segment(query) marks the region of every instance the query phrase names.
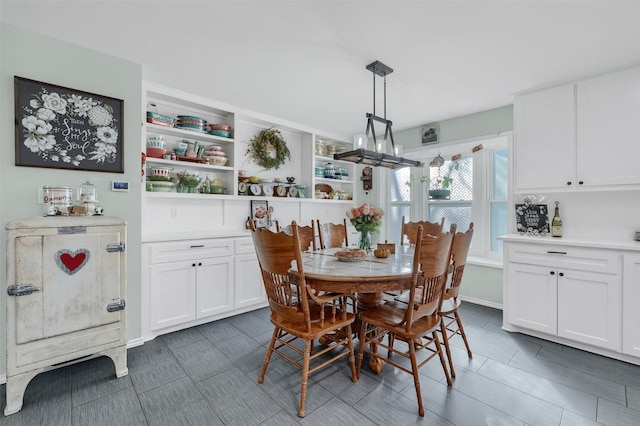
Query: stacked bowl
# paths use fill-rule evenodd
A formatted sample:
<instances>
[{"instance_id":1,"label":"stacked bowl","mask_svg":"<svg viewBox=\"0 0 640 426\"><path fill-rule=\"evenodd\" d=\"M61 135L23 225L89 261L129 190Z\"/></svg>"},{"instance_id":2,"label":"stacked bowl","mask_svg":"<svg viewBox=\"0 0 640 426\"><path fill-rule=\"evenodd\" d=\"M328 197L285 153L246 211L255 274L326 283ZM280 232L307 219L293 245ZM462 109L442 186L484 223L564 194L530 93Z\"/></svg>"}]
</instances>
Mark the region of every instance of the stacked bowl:
<instances>
[{"instance_id":1,"label":"stacked bowl","mask_svg":"<svg viewBox=\"0 0 640 426\"><path fill-rule=\"evenodd\" d=\"M207 133L213 135L228 138L231 136L230 129L231 131L231 126L225 124L219 123L215 123L217 124L210 124L208 125L210 130L207 131Z\"/></svg>"},{"instance_id":2,"label":"stacked bowl","mask_svg":"<svg viewBox=\"0 0 640 426\"><path fill-rule=\"evenodd\" d=\"M192 116L184 115L177 115L177 122L176 126L181 129L199 132L204 133L205 131L206 120L201 118Z\"/></svg>"},{"instance_id":3,"label":"stacked bowl","mask_svg":"<svg viewBox=\"0 0 640 426\"><path fill-rule=\"evenodd\" d=\"M164 149L165 143L163 139L162 135L151 135L148 139L146 153L148 157L157 158L161 158L169 152Z\"/></svg>"},{"instance_id":4,"label":"stacked bowl","mask_svg":"<svg viewBox=\"0 0 640 426\"><path fill-rule=\"evenodd\" d=\"M204 154L204 158L209 160L211 164L223 166L227 163L228 160L224 151L222 147L218 145L212 145L207 148Z\"/></svg>"},{"instance_id":5,"label":"stacked bowl","mask_svg":"<svg viewBox=\"0 0 640 426\"><path fill-rule=\"evenodd\" d=\"M147 122L168 127L174 127L176 119L172 117L156 113L157 112L147 111Z\"/></svg>"}]
</instances>

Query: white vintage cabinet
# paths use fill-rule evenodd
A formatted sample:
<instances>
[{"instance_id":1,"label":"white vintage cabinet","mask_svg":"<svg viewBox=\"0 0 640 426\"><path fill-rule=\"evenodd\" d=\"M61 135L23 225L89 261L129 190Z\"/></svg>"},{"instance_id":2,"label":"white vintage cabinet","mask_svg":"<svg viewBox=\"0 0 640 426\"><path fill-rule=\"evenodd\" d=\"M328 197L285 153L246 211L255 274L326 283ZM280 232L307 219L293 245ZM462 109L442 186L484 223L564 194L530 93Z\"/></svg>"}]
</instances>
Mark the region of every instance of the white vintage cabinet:
<instances>
[{"instance_id":1,"label":"white vintage cabinet","mask_svg":"<svg viewBox=\"0 0 640 426\"><path fill-rule=\"evenodd\" d=\"M125 304L126 286L126 222L120 218L94 217L48 217L17 220L7 224L7 371L5 415L13 414L22 408L24 392L31 379L51 366L96 354L108 356L114 361L116 377L127 375Z\"/></svg>"},{"instance_id":2,"label":"white vintage cabinet","mask_svg":"<svg viewBox=\"0 0 640 426\"><path fill-rule=\"evenodd\" d=\"M640 167L636 164L640 154L640 145L637 140L637 118L640 114L640 66L635 66L561 85L516 95L514 99L514 192L591 190L601 188L637 188L640 184Z\"/></svg>"}]
</instances>

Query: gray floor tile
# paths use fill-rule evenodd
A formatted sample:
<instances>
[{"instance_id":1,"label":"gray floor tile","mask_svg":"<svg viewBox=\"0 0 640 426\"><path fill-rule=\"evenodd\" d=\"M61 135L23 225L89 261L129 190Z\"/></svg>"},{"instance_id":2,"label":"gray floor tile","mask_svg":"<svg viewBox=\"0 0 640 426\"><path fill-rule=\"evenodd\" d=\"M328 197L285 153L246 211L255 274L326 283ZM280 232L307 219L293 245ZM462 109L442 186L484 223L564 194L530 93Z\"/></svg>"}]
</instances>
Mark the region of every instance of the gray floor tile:
<instances>
[{"instance_id":1,"label":"gray floor tile","mask_svg":"<svg viewBox=\"0 0 640 426\"><path fill-rule=\"evenodd\" d=\"M485 328L465 325L465 330L472 352L474 352L474 343L478 340L492 343L506 349L512 350L534 355L540 350L541 346L538 342L534 342L529 339L521 339L522 334L514 333L507 333L501 330L497 331ZM457 335L451 340L455 346L466 349L461 336Z\"/></svg>"},{"instance_id":2,"label":"gray floor tile","mask_svg":"<svg viewBox=\"0 0 640 426\"><path fill-rule=\"evenodd\" d=\"M626 387L627 401L627 405L628 407L636 410L636 411L640 411L640 390L630 387Z\"/></svg>"},{"instance_id":3,"label":"gray floor tile","mask_svg":"<svg viewBox=\"0 0 640 426\"><path fill-rule=\"evenodd\" d=\"M350 405L338 398L334 397L300 421L300 425L333 425L338 426L347 425L370 426L375 426L376 424L364 416Z\"/></svg>"},{"instance_id":4,"label":"gray floor tile","mask_svg":"<svg viewBox=\"0 0 640 426\"><path fill-rule=\"evenodd\" d=\"M596 419L597 400L596 396L569 386L564 385L549 379L491 360L489 360L477 373L488 378L524 392L539 399L564 408L592 420Z\"/></svg>"},{"instance_id":5,"label":"gray floor tile","mask_svg":"<svg viewBox=\"0 0 640 426\"><path fill-rule=\"evenodd\" d=\"M146 420L141 407L137 396L133 388L129 388L124 390L87 403L73 408L72 413L74 426L110 426L114 425L125 426L135 426L146 425Z\"/></svg>"},{"instance_id":6,"label":"gray floor tile","mask_svg":"<svg viewBox=\"0 0 640 426\"><path fill-rule=\"evenodd\" d=\"M235 316L230 318L229 322L245 334L252 337L255 336L270 332L273 330L273 325L269 320L267 315L266 319L263 314L254 314L250 312L245 314Z\"/></svg>"},{"instance_id":7,"label":"gray floor tile","mask_svg":"<svg viewBox=\"0 0 640 426\"><path fill-rule=\"evenodd\" d=\"M592 420L588 419L570 411L565 410L563 414L562 419L560 426L601 426L602 424Z\"/></svg>"},{"instance_id":8,"label":"gray floor tile","mask_svg":"<svg viewBox=\"0 0 640 426\"><path fill-rule=\"evenodd\" d=\"M173 351L180 364L195 383L202 381L228 370L233 367L231 361L208 341L204 340L190 345L178 348Z\"/></svg>"},{"instance_id":9,"label":"gray floor tile","mask_svg":"<svg viewBox=\"0 0 640 426\"><path fill-rule=\"evenodd\" d=\"M188 378L184 378L139 395L140 403L147 419L149 426L200 425L204 426L215 425L223 425L223 423L200 392Z\"/></svg>"},{"instance_id":10,"label":"gray floor tile","mask_svg":"<svg viewBox=\"0 0 640 426\"><path fill-rule=\"evenodd\" d=\"M562 408L530 395L526 390L521 390L510 387L476 373L465 370L458 373L454 385L454 389L487 405L495 408L515 418L532 425L559 425L562 415Z\"/></svg>"},{"instance_id":11,"label":"gray floor tile","mask_svg":"<svg viewBox=\"0 0 640 426\"><path fill-rule=\"evenodd\" d=\"M27 386L23 400L23 410L28 407L38 410L40 406L52 404L71 405L71 382L69 370L72 366L53 370L36 375Z\"/></svg>"},{"instance_id":12,"label":"gray floor tile","mask_svg":"<svg viewBox=\"0 0 640 426\"><path fill-rule=\"evenodd\" d=\"M237 369L232 368L223 373L197 384L197 387L218 415L226 425L239 425L246 426L259 424L281 412L283 408L263 391L269 387L264 385L258 385L256 381L251 380L245 376Z\"/></svg>"},{"instance_id":13,"label":"gray floor tile","mask_svg":"<svg viewBox=\"0 0 640 426\"><path fill-rule=\"evenodd\" d=\"M384 387L379 387L357 403L354 406L362 415L378 425L401 425L418 424L422 423L426 425L446 425L450 426L456 424L448 421L432 411L432 407L425 402L425 417L419 416L417 403L414 392L413 399L407 398L396 392L389 392L388 388ZM444 386L434 381L430 381L436 386Z\"/></svg>"},{"instance_id":14,"label":"gray floor tile","mask_svg":"<svg viewBox=\"0 0 640 426\"><path fill-rule=\"evenodd\" d=\"M136 368L129 369L129 375L137 393L142 393L155 388L175 381L188 375L172 354L170 358L163 356L156 362L151 361L143 366Z\"/></svg>"},{"instance_id":15,"label":"gray floor tile","mask_svg":"<svg viewBox=\"0 0 640 426\"><path fill-rule=\"evenodd\" d=\"M233 338L238 335L241 331L235 327L226 319L203 324L196 328L198 332L202 334L206 339L215 344L217 342L227 339Z\"/></svg>"},{"instance_id":16,"label":"gray floor tile","mask_svg":"<svg viewBox=\"0 0 640 426\"><path fill-rule=\"evenodd\" d=\"M536 375L583 391L594 395L598 397L602 397L623 405L625 404L625 386L615 382L595 376L588 372L577 371L560 364L543 360L539 357L530 357L524 354L519 353L510 361L509 365Z\"/></svg>"},{"instance_id":17,"label":"gray floor tile","mask_svg":"<svg viewBox=\"0 0 640 426\"><path fill-rule=\"evenodd\" d=\"M640 424L640 412L623 406L604 399L598 399L598 408L597 421L605 425L618 426L636 426Z\"/></svg>"},{"instance_id":18,"label":"gray floor tile","mask_svg":"<svg viewBox=\"0 0 640 426\"><path fill-rule=\"evenodd\" d=\"M118 379L115 374L115 367L113 361L108 357L100 357L95 359L87 361L74 365L70 370L71 374L72 396L72 403L74 407L133 386L129 375Z\"/></svg>"},{"instance_id":19,"label":"gray floor tile","mask_svg":"<svg viewBox=\"0 0 640 426\"><path fill-rule=\"evenodd\" d=\"M162 340L169 349L174 349L201 341L206 338L199 332L197 327L193 327L181 331L167 334L160 336L159 339Z\"/></svg>"},{"instance_id":20,"label":"gray floor tile","mask_svg":"<svg viewBox=\"0 0 640 426\"><path fill-rule=\"evenodd\" d=\"M294 426L299 425L300 418L292 415L283 410L268 419L260 424L262 426Z\"/></svg>"}]
</instances>

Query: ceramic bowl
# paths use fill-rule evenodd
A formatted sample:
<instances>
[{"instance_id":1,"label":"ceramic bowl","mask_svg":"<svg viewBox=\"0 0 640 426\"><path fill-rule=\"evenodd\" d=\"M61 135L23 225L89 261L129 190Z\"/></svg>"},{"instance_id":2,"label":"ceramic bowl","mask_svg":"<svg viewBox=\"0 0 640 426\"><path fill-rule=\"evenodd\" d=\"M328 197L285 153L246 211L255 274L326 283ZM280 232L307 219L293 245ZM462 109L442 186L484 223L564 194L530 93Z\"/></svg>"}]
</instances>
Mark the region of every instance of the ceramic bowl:
<instances>
[{"instance_id":1,"label":"ceramic bowl","mask_svg":"<svg viewBox=\"0 0 640 426\"><path fill-rule=\"evenodd\" d=\"M169 177L171 172L173 169L172 168L160 167L154 167L152 168L151 169L151 175L156 176Z\"/></svg>"},{"instance_id":2,"label":"ceramic bowl","mask_svg":"<svg viewBox=\"0 0 640 426\"><path fill-rule=\"evenodd\" d=\"M156 158L163 158L164 155L169 153L170 152L163 148L150 147L147 147L146 151L146 155L149 157Z\"/></svg>"},{"instance_id":3,"label":"ceramic bowl","mask_svg":"<svg viewBox=\"0 0 640 426\"><path fill-rule=\"evenodd\" d=\"M154 181L152 184L153 188L153 192L170 192L175 190L175 183L173 182L166 182Z\"/></svg>"},{"instance_id":4,"label":"ceramic bowl","mask_svg":"<svg viewBox=\"0 0 640 426\"><path fill-rule=\"evenodd\" d=\"M228 138L229 136L230 138L230 132L221 130L211 130L207 132L212 135Z\"/></svg>"},{"instance_id":5,"label":"ceramic bowl","mask_svg":"<svg viewBox=\"0 0 640 426\"><path fill-rule=\"evenodd\" d=\"M219 123L215 123L217 124L209 124L209 128L212 130L219 130L228 132L231 130L231 126L225 124Z\"/></svg>"}]
</instances>

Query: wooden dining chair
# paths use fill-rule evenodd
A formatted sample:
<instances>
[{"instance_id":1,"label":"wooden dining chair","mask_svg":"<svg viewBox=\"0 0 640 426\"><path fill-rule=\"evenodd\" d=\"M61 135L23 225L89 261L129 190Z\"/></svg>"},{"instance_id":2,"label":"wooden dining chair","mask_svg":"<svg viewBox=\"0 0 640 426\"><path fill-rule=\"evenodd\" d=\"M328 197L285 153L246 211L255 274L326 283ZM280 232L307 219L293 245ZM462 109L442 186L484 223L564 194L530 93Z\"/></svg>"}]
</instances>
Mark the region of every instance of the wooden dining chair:
<instances>
[{"instance_id":1,"label":"wooden dining chair","mask_svg":"<svg viewBox=\"0 0 640 426\"><path fill-rule=\"evenodd\" d=\"M452 385L438 331L441 322L439 313L449 268L449 261L455 225L451 225L451 231L434 236L425 234L422 226L418 226L413 262L413 274L407 303L394 300L387 300L377 308L361 311L359 315L362 323L359 335L360 343L358 354L357 371L360 375L364 352L366 352L373 358L413 375L420 416L424 416L424 410L420 387L419 369L435 356L439 357L449 386ZM398 362L389 356L385 357L378 354L377 345L410 361L410 366ZM397 349L392 345L395 338L404 341L408 347L408 352ZM432 352L418 364L417 353L425 350ZM383 343L385 335L393 336L388 346Z\"/></svg>"},{"instance_id":2,"label":"wooden dining chair","mask_svg":"<svg viewBox=\"0 0 640 426\"><path fill-rule=\"evenodd\" d=\"M404 245L404 240L406 236L411 246L415 245L417 240L417 232L418 226L422 225L424 234L436 235L442 232L444 228L444 224L445 218L443 217L440 223L427 221L405 222L405 216L403 216L402 219L401 235L400 246Z\"/></svg>"},{"instance_id":3,"label":"wooden dining chair","mask_svg":"<svg viewBox=\"0 0 640 426\"><path fill-rule=\"evenodd\" d=\"M311 219L311 226L298 226L298 229L302 251L308 251L311 246L314 252L317 250L315 223ZM275 221L276 227L276 232L280 232L282 231L288 234L288 235L292 235L290 225L285 226L281 230L278 220Z\"/></svg>"},{"instance_id":4,"label":"wooden dining chair","mask_svg":"<svg viewBox=\"0 0 640 426\"><path fill-rule=\"evenodd\" d=\"M347 247L349 246L348 239L346 219L344 219L342 224L327 223L321 224L319 219L316 220L318 232L320 249Z\"/></svg>"},{"instance_id":5,"label":"wooden dining chair","mask_svg":"<svg viewBox=\"0 0 640 426\"><path fill-rule=\"evenodd\" d=\"M306 284L303 268L300 238L297 225L294 220L290 226L291 235L281 232L275 233L267 229L252 229L252 235L271 312L270 319L274 326L274 330L257 383L263 383L272 354L276 353L288 362L302 370L300 404L297 416L304 417L309 375L333 362L345 357L349 358L352 382L357 381L352 333L352 324L356 316L346 310L346 299L353 296L345 294L334 294L317 297ZM327 335L331 336L325 348L312 354L311 349L314 340ZM295 341L299 339L304 340L304 350ZM294 261L298 272L289 273ZM342 350L337 349L342 346Z\"/></svg>"},{"instance_id":6,"label":"wooden dining chair","mask_svg":"<svg viewBox=\"0 0 640 426\"><path fill-rule=\"evenodd\" d=\"M474 224L471 222L468 230L464 233L460 232L454 234L451 252L450 271L450 280L444 291L442 305L439 312L441 319L441 326L440 330L444 340L450 370L452 377L456 377L450 347L450 340L457 334L461 336L464 342L469 357L473 357L458 310L460 303L458 296L461 282L473 235L473 231Z\"/></svg>"}]
</instances>

